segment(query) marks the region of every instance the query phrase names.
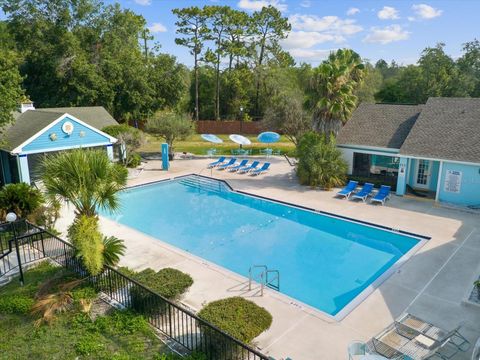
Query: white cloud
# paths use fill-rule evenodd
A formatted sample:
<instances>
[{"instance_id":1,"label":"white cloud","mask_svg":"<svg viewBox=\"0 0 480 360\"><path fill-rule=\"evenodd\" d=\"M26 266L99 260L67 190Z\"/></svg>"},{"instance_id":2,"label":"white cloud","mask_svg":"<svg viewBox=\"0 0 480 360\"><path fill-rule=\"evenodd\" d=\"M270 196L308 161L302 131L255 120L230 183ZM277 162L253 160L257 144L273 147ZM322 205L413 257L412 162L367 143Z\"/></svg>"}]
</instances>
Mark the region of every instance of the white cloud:
<instances>
[{"instance_id":1,"label":"white cloud","mask_svg":"<svg viewBox=\"0 0 480 360\"><path fill-rule=\"evenodd\" d=\"M151 0L134 0L134 2L138 4L143 6L147 6L151 4Z\"/></svg>"},{"instance_id":2,"label":"white cloud","mask_svg":"<svg viewBox=\"0 0 480 360\"><path fill-rule=\"evenodd\" d=\"M327 50L321 49L293 49L289 50L289 52L292 56L298 59L303 60L316 61L320 61L326 59L330 53L336 50L336 49Z\"/></svg>"},{"instance_id":3,"label":"white cloud","mask_svg":"<svg viewBox=\"0 0 480 360\"><path fill-rule=\"evenodd\" d=\"M336 35L352 35L363 30L363 28L356 23L356 20L350 19L342 19L336 16L328 16L320 17L313 15L307 15L295 14L288 19L291 24L293 29L308 31L324 32Z\"/></svg>"},{"instance_id":4,"label":"white cloud","mask_svg":"<svg viewBox=\"0 0 480 360\"><path fill-rule=\"evenodd\" d=\"M159 23L153 23L149 28L150 32L155 33L167 32L167 29L163 24Z\"/></svg>"},{"instance_id":5,"label":"white cloud","mask_svg":"<svg viewBox=\"0 0 480 360\"><path fill-rule=\"evenodd\" d=\"M372 27L369 34L362 41L369 43L374 43L387 44L393 42L409 39L410 32L406 31L399 25L392 25L381 28L379 27Z\"/></svg>"},{"instance_id":6,"label":"white cloud","mask_svg":"<svg viewBox=\"0 0 480 360\"><path fill-rule=\"evenodd\" d=\"M425 4L413 4L412 9L416 15L418 17L422 19L431 19L440 16L443 12L443 10L436 9L429 5Z\"/></svg>"},{"instance_id":7,"label":"white cloud","mask_svg":"<svg viewBox=\"0 0 480 360\"><path fill-rule=\"evenodd\" d=\"M388 6L384 6L377 14L378 18L384 20L393 19L397 19L399 18L399 14L398 10L393 7Z\"/></svg>"},{"instance_id":8,"label":"white cloud","mask_svg":"<svg viewBox=\"0 0 480 360\"><path fill-rule=\"evenodd\" d=\"M311 1L309 0L305 0L301 2L300 5L302 7L306 8L310 8L311 6Z\"/></svg>"},{"instance_id":9,"label":"white cloud","mask_svg":"<svg viewBox=\"0 0 480 360\"><path fill-rule=\"evenodd\" d=\"M238 7L245 10L255 11L259 11L264 7L272 6L276 7L279 11L283 12L287 11L288 7L284 0L239 0L237 4ZM142 0L140 1L144 1L146 0Z\"/></svg>"},{"instance_id":10,"label":"white cloud","mask_svg":"<svg viewBox=\"0 0 480 360\"><path fill-rule=\"evenodd\" d=\"M358 8L352 7L350 8L349 8L346 14L348 15L346 16L352 16L360 12L360 9Z\"/></svg>"},{"instance_id":11,"label":"white cloud","mask_svg":"<svg viewBox=\"0 0 480 360\"><path fill-rule=\"evenodd\" d=\"M282 40L282 46L288 49L307 49L319 44L327 42L333 42L337 43L345 41L345 39L343 36L317 32L293 31L289 33L288 39Z\"/></svg>"}]
</instances>

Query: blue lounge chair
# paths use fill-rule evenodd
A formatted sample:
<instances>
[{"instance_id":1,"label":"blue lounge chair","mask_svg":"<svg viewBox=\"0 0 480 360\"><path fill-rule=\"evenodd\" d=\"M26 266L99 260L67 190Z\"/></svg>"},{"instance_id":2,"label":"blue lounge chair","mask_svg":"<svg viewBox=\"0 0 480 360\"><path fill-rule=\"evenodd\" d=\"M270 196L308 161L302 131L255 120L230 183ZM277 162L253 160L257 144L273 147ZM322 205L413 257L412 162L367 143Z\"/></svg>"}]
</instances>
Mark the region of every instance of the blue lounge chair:
<instances>
[{"instance_id":1,"label":"blue lounge chair","mask_svg":"<svg viewBox=\"0 0 480 360\"><path fill-rule=\"evenodd\" d=\"M222 164L218 166L217 167L218 170L223 170L229 167L234 165L235 164L237 159L235 158L231 158L228 163Z\"/></svg>"},{"instance_id":2,"label":"blue lounge chair","mask_svg":"<svg viewBox=\"0 0 480 360\"><path fill-rule=\"evenodd\" d=\"M340 191L337 194L337 196L342 196L347 199L348 199L355 189L357 187L358 183L357 181L350 180L346 186Z\"/></svg>"},{"instance_id":3,"label":"blue lounge chair","mask_svg":"<svg viewBox=\"0 0 480 360\"><path fill-rule=\"evenodd\" d=\"M264 172L268 171L270 164L271 163L265 162L262 167L259 169L254 170L250 171L250 174L253 176L259 175L263 173Z\"/></svg>"},{"instance_id":4,"label":"blue lounge chair","mask_svg":"<svg viewBox=\"0 0 480 360\"><path fill-rule=\"evenodd\" d=\"M390 194L391 186L382 185L380 188L380 189L377 194L373 197L371 198L371 202L379 202L383 205L385 204L386 200L390 198Z\"/></svg>"},{"instance_id":5,"label":"blue lounge chair","mask_svg":"<svg viewBox=\"0 0 480 360\"><path fill-rule=\"evenodd\" d=\"M216 161L209 164L208 164L207 168L212 168L220 165L223 164L226 158L226 157L223 156L221 157Z\"/></svg>"},{"instance_id":6,"label":"blue lounge chair","mask_svg":"<svg viewBox=\"0 0 480 360\"><path fill-rule=\"evenodd\" d=\"M362 189L358 192L353 195L352 194L352 199L360 199L364 202L366 202L367 199L371 194L373 190L374 186L372 183L365 183Z\"/></svg>"},{"instance_id":7,"label":"blue lounge chair","mask_svg":"<svg viewBox=\"0 0 480 360\"><path fill-rule=\"evenodd\" d=\"M244 159L246 160L242 160L238 165L232 166L228 168L228 171L233 172L237 171L241 168L245 166L248 162L248 159Z\"/></svg>"},{"instance_id":8,"label":"blue lounge chair","mask_svg":"<svg viewBox=\"0 0 480 360\"><path fill-rule=\"evenodd\" d=\"M238 173L244 173L248 172L252 170L255 170L259 164L259 161L253 161L252 165L246 166L237 170Z\"/></svg>"}]
</instances>

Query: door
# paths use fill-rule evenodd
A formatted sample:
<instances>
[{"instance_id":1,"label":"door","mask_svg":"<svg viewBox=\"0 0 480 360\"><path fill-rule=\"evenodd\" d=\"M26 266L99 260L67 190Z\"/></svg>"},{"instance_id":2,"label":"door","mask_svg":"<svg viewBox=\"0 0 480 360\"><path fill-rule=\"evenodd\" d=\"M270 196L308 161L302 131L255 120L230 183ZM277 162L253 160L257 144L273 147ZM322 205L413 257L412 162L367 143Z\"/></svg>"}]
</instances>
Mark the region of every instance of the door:
<instances>
[{"instance_id":1,"label":"door","mask_svg":"<svg viewBox=\"0 0 480 360\"><path fill-rule=\"evenodd\" d=\"M427 160L419 160L418 159L416 168L415 185L416 188L424 189L428 189L430 184L431 172L431 168L432 166L431 161Z\"/></svg>"}]
</instances>

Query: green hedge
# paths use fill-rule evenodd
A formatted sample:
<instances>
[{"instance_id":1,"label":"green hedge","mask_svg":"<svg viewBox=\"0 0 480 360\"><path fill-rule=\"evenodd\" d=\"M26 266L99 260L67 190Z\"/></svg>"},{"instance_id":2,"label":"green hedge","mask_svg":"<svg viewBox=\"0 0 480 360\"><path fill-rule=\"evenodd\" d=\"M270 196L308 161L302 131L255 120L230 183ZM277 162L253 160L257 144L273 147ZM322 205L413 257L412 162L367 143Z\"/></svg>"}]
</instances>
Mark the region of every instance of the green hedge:
<instances>
[{"instance_id":1,"label":"green hedge","mask_svg":"<svg viewBox=\"0 0 480 360\"><path fill-rule=\"evenodd\" d=\"M131 277L143 285L166 298L173 300L179 298L193 283L191 276L178 270L170 268L166 268L156 272L152 269L149 268L137 273L130 270L127 271ZM155 314L161 314L165 312L167 308L167 303L160 298L141 287L137 286L130 287L131 305L137 312L148 315Z\"/></svg>"},{"instance_id":2,"label":"green hedge","mask_svg":"<svg viewBox=\"0 0 480 360\"><path fill-rule=\"evenodd\" d=\"M178 270L170 268L164 268L157 272L150 268L146 269L133 275L133 278L139 282L152 290L169 299L176 299L188 289L193 283L191 276Z\"/></svg>"},{"instance_id":3,"label":"green hedge","mask_svg":"<svg viewBox=\"0 0 480 360\"><path fill-rule=\"evenodd\" d=\"M206 305L198 314L199 317L215 325L235 338L245 343L250 343L256 337L269 328L272 322L272 315L265 309L257 305L253 302L240 297L232 297L212 302Z\"/></svg>"}]
</instances>

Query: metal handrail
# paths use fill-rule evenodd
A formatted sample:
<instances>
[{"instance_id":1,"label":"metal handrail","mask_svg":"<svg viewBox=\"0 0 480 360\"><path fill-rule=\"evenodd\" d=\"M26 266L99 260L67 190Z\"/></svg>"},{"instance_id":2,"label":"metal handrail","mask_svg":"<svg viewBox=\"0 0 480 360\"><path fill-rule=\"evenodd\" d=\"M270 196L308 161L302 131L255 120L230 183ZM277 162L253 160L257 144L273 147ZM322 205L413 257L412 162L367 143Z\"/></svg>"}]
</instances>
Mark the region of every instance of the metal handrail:
<instances>
[{"instance_id":1,"label":"metal handrail","mask_svg":"<svg viewBox=\"0 0 480 360\"><path fill-rule=\"evenodd\" d=\"M280 274L279 270L267 270L266 275L266 286L267 286L275 290L280 291ZM267 275L271 274L272 273L276 274L276 275L273 279L269 280L269 276ZM276 280L277 281L277 285L274 285L272 282Z\"/></svg>"}]
</instances>

